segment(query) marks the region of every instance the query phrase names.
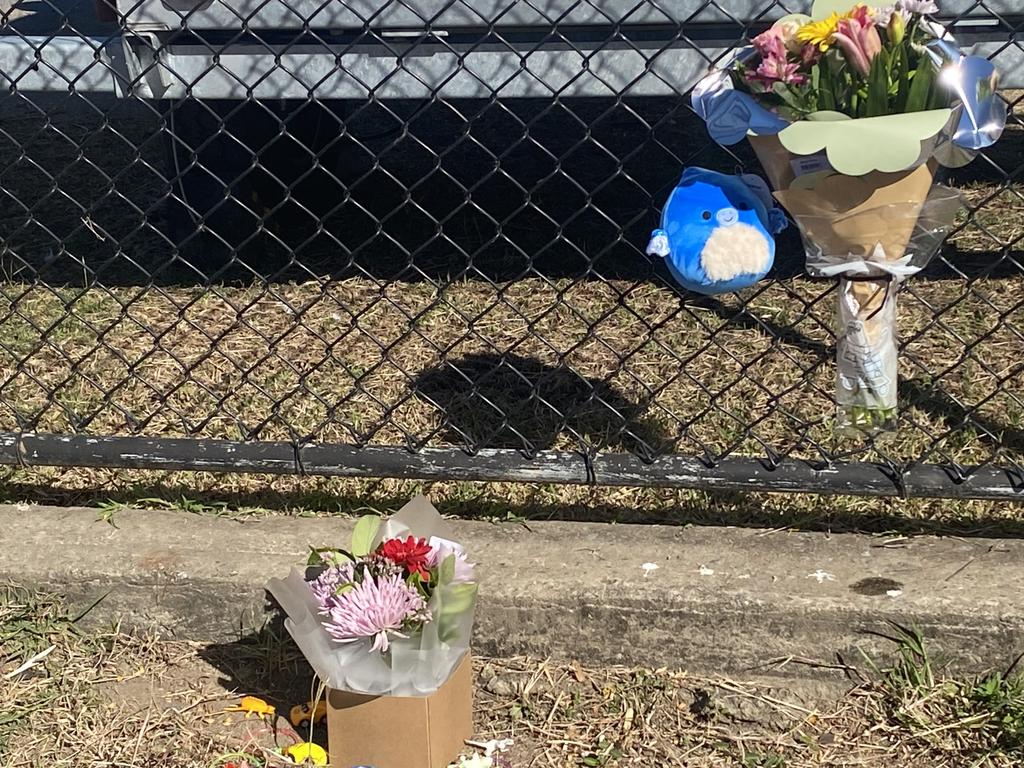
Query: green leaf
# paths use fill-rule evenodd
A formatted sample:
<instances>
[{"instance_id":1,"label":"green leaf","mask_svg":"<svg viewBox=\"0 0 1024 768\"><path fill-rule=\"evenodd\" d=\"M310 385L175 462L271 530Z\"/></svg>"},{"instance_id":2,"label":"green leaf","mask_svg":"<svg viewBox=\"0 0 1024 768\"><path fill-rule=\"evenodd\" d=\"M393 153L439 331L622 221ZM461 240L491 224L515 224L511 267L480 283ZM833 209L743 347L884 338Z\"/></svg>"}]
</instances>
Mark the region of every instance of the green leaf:
<instances>
[{"instance_id":1,"label":"green leaf","mask_svg":"<svg viewBox=\"0 0 1024 768\"><path fill-rule=\"evenodd\" d=\"M901 113L906 112L910 88L910 80L907 50L905 44L896 48L893 53L894 58L893 65L893 82L896 87L896 91L894 103L894 112Z\"/></svg>"},{"instance_id":2,"label":"green leaf","mask_svg":"<svg viewBox=\"0 0 1024 768\"><path fill-rule=\"evenodd\" d=\"M441 563L438 572L438 586L444 586L449 584L454 580L455 570L455 555L450 553Z\"/></svg>"},{"instance_id":3,"label":"green leaf","mask_svg":"<svg viewBox=\"0 0 1024 768\"><path fill-rule=\"evenodd\" d=\"M335 552L333 548L326 547L318 548L310 546L310 553L305 564L308 566L322 565L326 563L321 555Z\"/></svg>"},{"instance_id":4,"label":"green leaf","mask_svg":"<svg viewBox=\"0 0 1024 768\"><path fill-rule=\"evenodd\" d=\"M928 110L949 108L951 106L953 99L952 95L946 87L937 82L931 90L927 106Z\"/></svg>"},{"instance_id":5,"label":"green leaf","mask_svg":"<svg viewBox=\"0 0 1024 768\"><path fill-rule=\"evenodd\" d=\"M836 111L836 99L834 77L830 64L829 58L826 56L821 59L818 65L815 65L814 71L818 73L818 109L829 111Z\"/></svg>"},{"instance_id":6,"label":"green leaf","mask_svg":"<svg viewBox=\"0 0 1024 768\"><path fill-rule=\"evenodd\" d=\"M786 84L781 82L777 82L773 84L773 93L781 98L787 106L802 114L808 112L808 110L805 103L795 91Z\"/></svg>"},{"instance_id":7,"label":"green leaf","mask_svg":"<svg viewBox=\"0 0 1024 768\"><path fill-rule=\"evenodd\" d=\"M360 518L357 522L353 531L351 543L352 554L356 557L363 557L370 554L373 542L381 523L380 517L373 515L368 515Z\"/></svg>"},{"instance_id":8,"label":"green leaf","mask_svg":"<svg viewBox=\"0 0 1024 768\"><path fill-rule=\"evenodd\" d=\"M927 109L928 104L935 79L935 66L927 56L921 56L917 67L911 75L911 83L906 106L906 112L919 112Z\"/></svg>"},{"instance_id":9,"label":"green leaf","mask_svg":"<svg viewBox=\"0 0 1024 768\"><path fill-rule=\"evenodd\" d=\"M451 584L444 589L436 591L437 605L434 618L437 623L439 641L446 643L450 643L456 639L459 619L464 613L472 608L477 594L478 586L474 583Z\"/></svg>"},{"instance_id":10,"label":"green leaf","mask_svg":"<svg viewBox=\"0 0 1024 768\"><path fill-rule=\"evenodd\" d=\"M866 117L874 117L889 114L888 103L889 70L887 56L884 51L880 51L872 60L867 80L866 109Z\"/></svg>"}]
</instances>

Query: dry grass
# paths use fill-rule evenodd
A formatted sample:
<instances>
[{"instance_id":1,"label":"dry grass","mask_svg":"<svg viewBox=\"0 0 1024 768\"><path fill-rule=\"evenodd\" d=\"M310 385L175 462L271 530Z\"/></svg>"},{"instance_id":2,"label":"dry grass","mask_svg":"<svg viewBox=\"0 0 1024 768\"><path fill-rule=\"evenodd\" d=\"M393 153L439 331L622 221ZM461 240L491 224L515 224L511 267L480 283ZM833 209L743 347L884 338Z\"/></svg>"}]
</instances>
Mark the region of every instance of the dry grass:
<instances>
[{"instance_id":1,"label":"dry grass","mask_svg":"<svg viewBox=\"0 0 1024 768\"><path fill-rule=\"evenodd\" d=\"M534 519L679 525L733 525L771 529L791 528L803 530L1017 537L1023 535L1020 505L1009 503L923 499L833 497L805 494L726 493L650 488L623 488L495 483L364 480L314 477L143 471L38 468L0 470L0 503L90 506L113 518L121 507L177 509L183 512L235 516L286 514L299 516L357 514L367 509L396 510L417 493L427 493L444 514L518 524Z\"/></svg>"},{"instance_id":2,"label":"dry grass","mask_svg":"<svg viewBox=\"0 0 1024 768\"><path fill-rule=\"evenodd\" d=\"M514 768L545 766L556 768L668 765L694 767L799 768L814 766L1018 766L1024 746L1024 686L1009 676L977 693L979 682L949 679L907 654L896 664L870 676L838 700L806 699L764 684L703 677L674 670L587 666L585 660L562 663L532 659L482 659L477 662L477 729L479 739L510 738L515 742L507 756ZM270 750L299 738L279 718L277 734L263 723L223 711L242 694L259 695L282 711L306 697L311 683L308 670L291 643L266 630L239 642L215 646L135 638L114 631L83 633L51 598L11 588L0 595L0 764L8 768L143 766L206 768L222 765L226 755L244 753L273 762ZM8 676L24 659L53 644L54 651L21 676Z\"/></svg>"},{"instance_id":3,"label":"dry grass","mask_svg":"<svg viewBox=\"0 0 1024 768\"><path fill-rule=\"evenodd\" d=\"M7 283L0 298L0 369L4 374L0 429L103 434L187 435L235 439L299 439L351 443L578 448L580 441L619 450L653 449L691 454L764 453L766 446L781 454L812 458L847 449L832 437L831 287L802 279L767 284L741 303L733 296L714 301L682 299L662 285L524 279L500 288L468 281L439 289L427 283L378 285L369 280L351 279L269 287L199 288L52 289ZM962 282L921 280L901 299L906 422L884 453L899 460L925 459L973 464L991 460L1000 446L1004 459L1024 457L1024 398L1018 353L1024 328L1024 273L1013 277Z\"/></svg>"}]
</instances>

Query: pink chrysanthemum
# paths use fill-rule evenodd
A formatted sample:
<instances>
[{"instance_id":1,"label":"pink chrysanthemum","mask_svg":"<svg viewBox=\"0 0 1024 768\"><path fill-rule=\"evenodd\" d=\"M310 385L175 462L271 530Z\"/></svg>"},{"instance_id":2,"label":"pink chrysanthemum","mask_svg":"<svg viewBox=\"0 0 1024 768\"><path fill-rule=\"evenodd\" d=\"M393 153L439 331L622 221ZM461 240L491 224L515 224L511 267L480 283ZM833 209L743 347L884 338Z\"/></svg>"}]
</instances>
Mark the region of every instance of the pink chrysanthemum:
<instances>
[{"instance_id":1,"label":"pink chrysanthemum","mask_svg":"<svg viewBox=\"0 0 1024 768\"><path fill-rule=\"evenodd\" d=\"M408 585L400 575L373 575L366 573L361 581L338 594L333 594L323 602L326 616L324 627L334 640L344 643L357 641L366 638L373 638L372 651L386 652L390 644L390 636L405 637L400 632L407 623L429 621L430 617L424 600L420 593Z\"/></svg>"}]
</instances>

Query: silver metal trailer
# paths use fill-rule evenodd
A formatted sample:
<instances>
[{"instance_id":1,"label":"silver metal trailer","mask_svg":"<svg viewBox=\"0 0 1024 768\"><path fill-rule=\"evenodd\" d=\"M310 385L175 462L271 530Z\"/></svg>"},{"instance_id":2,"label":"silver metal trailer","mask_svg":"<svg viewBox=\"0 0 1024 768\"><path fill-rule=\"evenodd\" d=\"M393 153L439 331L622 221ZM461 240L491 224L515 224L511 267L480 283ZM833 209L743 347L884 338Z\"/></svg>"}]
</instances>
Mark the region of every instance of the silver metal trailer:
<instances>
[{"instance_id":1,"label":"silver metal trailer","mask_svg":"<svg viewBox=\"0 0 1024 768\"><path fill-rule=\"evenodd\" d=\"M32 34L46 23L39 19L12 21L0 38L0 75L20 91L103 91L154 99L336 99L672 96L686 91L712 63L739 43L743 25L768 23L783 12L775 3L766 11L761 0L660 2L553 0L542 2L522 0L390 0L285 0L189 3L166 0L117 0L118 25L83 22L81 11L41 14L53 20L46 34ZM950 22L966 51L998 59L1004 86L1024 89L1024 50L1013 41L1013 30L1024 16L1018 0L949 0L943 4L943 19ZM84 35L68 34L70 26Z\"/></svg>"}]
</instances>

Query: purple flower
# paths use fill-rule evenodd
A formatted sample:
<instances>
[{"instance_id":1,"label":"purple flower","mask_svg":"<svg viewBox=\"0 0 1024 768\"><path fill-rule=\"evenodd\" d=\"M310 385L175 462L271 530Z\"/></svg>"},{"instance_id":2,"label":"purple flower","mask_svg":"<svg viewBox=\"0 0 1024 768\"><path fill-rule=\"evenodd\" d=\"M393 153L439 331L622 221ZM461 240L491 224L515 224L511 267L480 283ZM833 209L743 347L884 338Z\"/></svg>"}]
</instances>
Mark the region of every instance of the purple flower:
<instances>
[{"instance_id":1,"label":"purple flower","mask_svg":"<svg viewBox=\"0 0 1024 768\"><path fill-rule=\"evenodd\" d=\"M366 571L361 581L321 601L326 619L323 626L334 640L342 643L355 642L365 638L373 638L372 651L387 652L390 642L390 636L405 637L401 632L409 623L430 621L430 616L422 595L406 583L400 574L375 576ZM313 583L324 581L318 586L313 586L314 594L320 597L334 578L325 573ZM351 576L351 568L342 567L334 570L345 571ZM344 584L345 575L340 575L337 583Z\"/></svg>"},{"instance_id":2,"label":"purple flower","mask_svg":"<svg viewBox=\"0 0 1024 768\"><path fill-rule=\"evenodd\" d=\"M354 567L353 563L349 562L338 566L328 567L315 579L309 583L311 589L317 601L323 610L327 609L340 587L352 582Z\"/></svg>"}]
</instances>

